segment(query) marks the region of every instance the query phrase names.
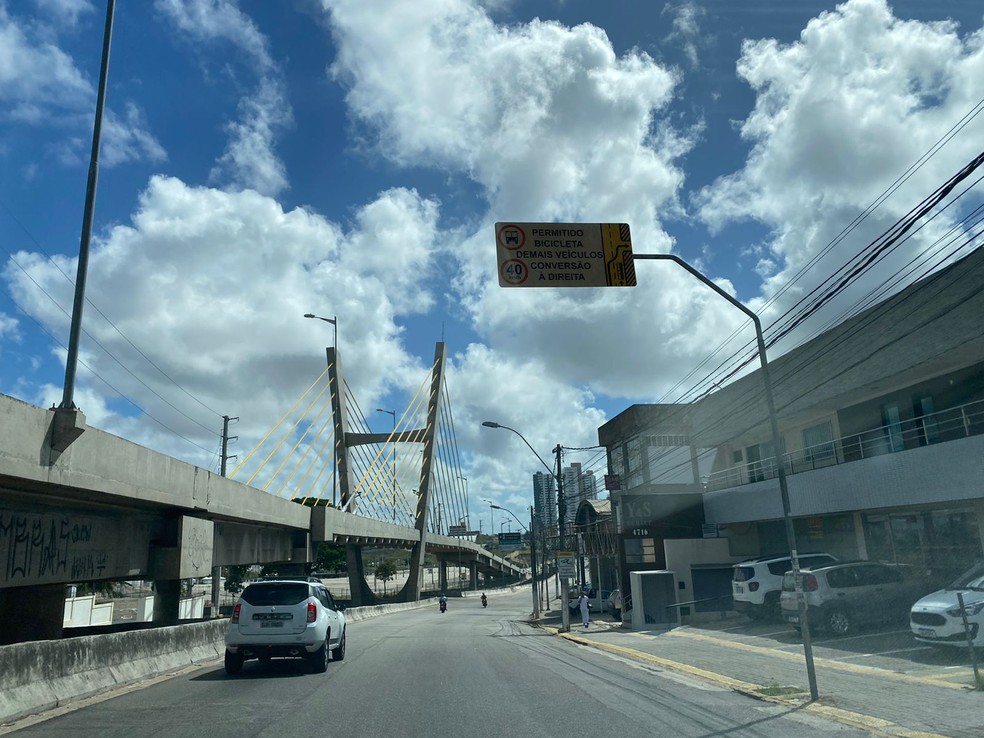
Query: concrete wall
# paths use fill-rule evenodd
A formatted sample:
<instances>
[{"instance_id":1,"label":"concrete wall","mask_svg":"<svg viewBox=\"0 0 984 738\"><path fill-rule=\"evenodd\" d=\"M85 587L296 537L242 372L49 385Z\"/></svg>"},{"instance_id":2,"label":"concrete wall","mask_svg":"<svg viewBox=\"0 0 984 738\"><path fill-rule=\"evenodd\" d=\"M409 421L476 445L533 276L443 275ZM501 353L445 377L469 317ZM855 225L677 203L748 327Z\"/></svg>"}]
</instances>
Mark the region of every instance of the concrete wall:
<instances>
[{"instance_id":1,"label":"concrete wall","mask_svg":"<svg viewBox=\"0 0 984 738\"><path fill-rule=\"evenodd\" d=\"M675 572L677 588L676 587L677 602L688 602L694 600L694 590L692 572L692 566L697 565L737 563L741 558L730 554L728 538L709 538L707 539L667 539L663 541L666 560L666 569Z\"/></svg>"},{"instance_id":2,"label":"concrete wall","mask_svg":"<svg viewBox=\"0 0 984 738\"><path fill-rule=\"evenodd\" d=\"M217 620L170 627L58 640L28 642L0 647L0 721L9 721L104 692L118 686L134 682L199 662L214 661L222 656L226 620Z\"/></svg>"}]
</instances>

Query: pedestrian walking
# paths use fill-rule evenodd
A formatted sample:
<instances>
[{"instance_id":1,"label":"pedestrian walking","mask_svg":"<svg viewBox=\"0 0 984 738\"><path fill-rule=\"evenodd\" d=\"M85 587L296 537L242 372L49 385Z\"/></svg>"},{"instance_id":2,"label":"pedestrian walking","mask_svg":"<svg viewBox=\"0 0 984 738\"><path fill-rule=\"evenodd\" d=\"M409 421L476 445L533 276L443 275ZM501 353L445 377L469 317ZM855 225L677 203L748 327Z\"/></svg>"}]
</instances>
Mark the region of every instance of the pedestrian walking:
<instances>
[{"instance_id":1,"label":"pedestrian walking","mask_svg":"<svg viewBox=\"0 0 984 738\"><path fill-rule=\"evenodd\" d=\"M578 600L578 604L581 614L584 628L589 628L589 600L586 592L581 591Z\"/></svg>"}]
</instances>

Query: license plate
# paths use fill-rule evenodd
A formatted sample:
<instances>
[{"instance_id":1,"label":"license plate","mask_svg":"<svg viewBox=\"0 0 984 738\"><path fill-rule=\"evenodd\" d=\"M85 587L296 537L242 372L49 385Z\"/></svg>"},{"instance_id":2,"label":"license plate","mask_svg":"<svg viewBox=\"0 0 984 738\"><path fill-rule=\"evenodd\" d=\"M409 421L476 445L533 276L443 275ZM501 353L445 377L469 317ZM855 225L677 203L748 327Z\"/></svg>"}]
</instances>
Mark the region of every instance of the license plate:
<instances>
[{"instance_id":1,"label":"license plate","mask_svg":"<svg viewBox=\"0 0 984 738\"><path fill-rule=\"evenodd\" d=\"M261 628L282 628L284 623L278 620L265 620L260 622Z\"/></svg>"},{"instance_id":2,"label":"license plate","mask_svg":"<svg viewBox=\"0 0 984 738\"><path fill-rule=\"evenodd\" d=\"M797 614L794 615L788 614L785 617L786 621L792 623L799 623L799 615Z\"/></svg>"},{"instance_id":3,"label":"license plate","mask_svg":"<svg viewBox=\"0 0 984 738\"><path fill-rule=\"evenodd\" d=\"M935 630L928 628L918 628L918 634L925 637L936 637L936 633Z\"/></svg>"},{"instance_id":4,"label":"license plate","mask_svg":"<svg viewBox=\"0 0 984 738\"><path fill-rule=\"evenodd\" d=\"M745 592L744 591L744 587L742 586L735 586L735 592L740 594Z\"/></svg>"}]
</instances>

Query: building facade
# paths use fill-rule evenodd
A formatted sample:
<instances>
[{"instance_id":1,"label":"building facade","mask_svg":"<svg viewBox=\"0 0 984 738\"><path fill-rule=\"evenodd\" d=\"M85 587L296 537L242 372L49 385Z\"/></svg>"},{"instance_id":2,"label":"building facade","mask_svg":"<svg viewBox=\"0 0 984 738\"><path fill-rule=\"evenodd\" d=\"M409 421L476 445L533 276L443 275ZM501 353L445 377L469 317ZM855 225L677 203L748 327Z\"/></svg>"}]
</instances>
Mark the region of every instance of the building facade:
<instances>
[{"instance_id":1,"label":"building facade","mask_svg":"<svg viewBox=\"0 0 984 738\"><path fill-rule=\"evenodd\" d=\"M700 494L703 510L702 534L726 537L733 557L787 552L777 466L785 470L798 551L826 551L838 556L911 564L944 581L984 556L984 318L984 248L970 255L769 362L782 448L774 448L760 369L689 405L633 406L599 429L599 441L609 449L609 472L621 476L622 496L657 496L692 490Z\"/></svg>"}]
</instances>

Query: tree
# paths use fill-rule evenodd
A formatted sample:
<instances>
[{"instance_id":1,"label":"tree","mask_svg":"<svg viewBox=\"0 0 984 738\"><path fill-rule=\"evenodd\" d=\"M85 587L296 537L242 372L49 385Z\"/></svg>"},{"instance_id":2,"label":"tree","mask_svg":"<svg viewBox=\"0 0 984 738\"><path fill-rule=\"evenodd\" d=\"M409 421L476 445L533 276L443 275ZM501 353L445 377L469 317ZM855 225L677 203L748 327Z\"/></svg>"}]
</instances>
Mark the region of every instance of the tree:
<instances>
[{"instance_id":1,"label":"tree","mask_svg":"<svg viewBox=\"0 0 984 738\"><path fill-rule=\"evenodd\" d=\"M375 571L375 578L384 582L384 596L386 593L386 583L394 578L397 572L397 567L395 562L391 559L385 559L377 564Z\"/></svg>"},{"instance_id":2,"label":"tree","mask_svg":"<svg viewBox=\"0 0 984 738\"><path fill-rule=\"evenodd\" d=\"M228 592L235 595L243 590L246 577L249 570L249 565L240 565L238 566L229 566L226 578L224 585L224 589Z\"/></svg>"},{"instance_id":3,"label":"tree","mask_svg":"<svg viewBox=\"0 0 984 738\"><path fill-rule=\"evenodd\" d=\"M346 546L343 544L323 543L319 546L314 565L314 571L329 572L334 572L347 571Z\"/></svg>"}]
</instances>

